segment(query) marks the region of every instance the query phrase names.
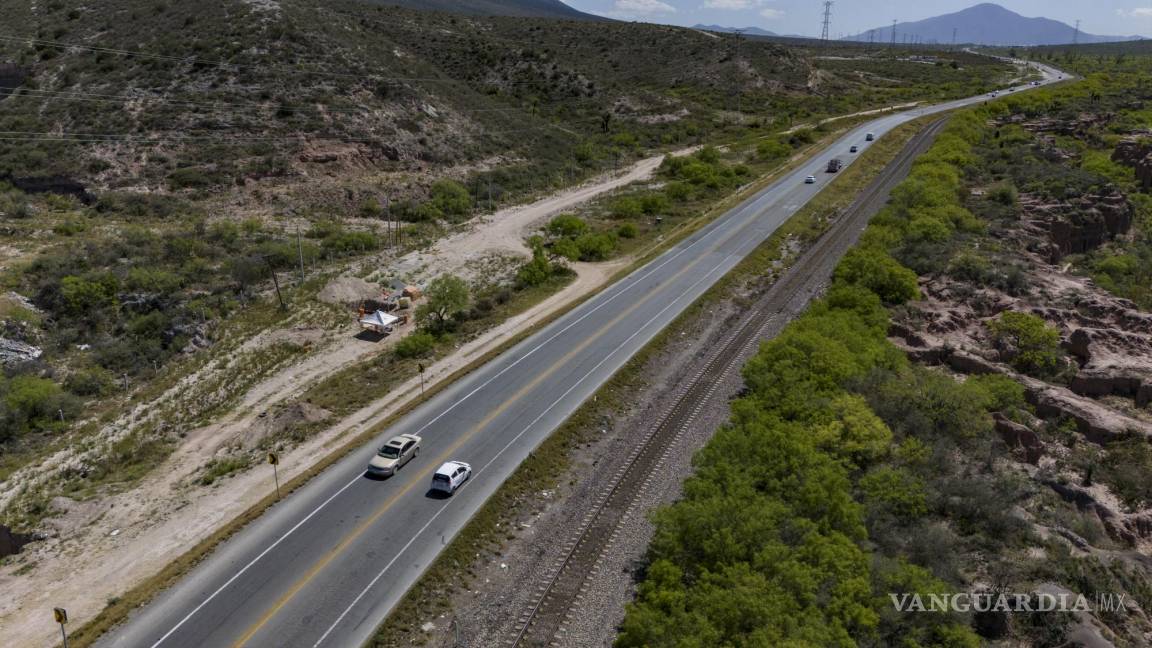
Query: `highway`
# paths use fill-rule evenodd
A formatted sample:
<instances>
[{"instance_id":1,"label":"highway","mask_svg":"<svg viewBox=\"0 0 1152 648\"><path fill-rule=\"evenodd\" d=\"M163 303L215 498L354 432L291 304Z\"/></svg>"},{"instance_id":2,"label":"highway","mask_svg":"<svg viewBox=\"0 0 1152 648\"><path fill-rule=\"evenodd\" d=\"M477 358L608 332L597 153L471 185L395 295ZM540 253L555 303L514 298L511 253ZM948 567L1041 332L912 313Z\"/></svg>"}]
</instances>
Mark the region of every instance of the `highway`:
<instances>
[{"instance_id":1,"label":"highway","mask_svg":"<svg viewBox=\"0 0 1152 648\"><path fill-rule=\"evenodd\" d=\"M990 99L984 95L881 117L853 129L790 173L634 272L416 408L372 442L329 468L220 546L183 579L98 642L99 646L189 648L240 646L276 647L357 646L365 641L437 555L530 452L633 355L826 185L833 176L823 169L833 155L850 166L859 155L847 153L851 144L867 149L866 132L879 136L912 119ZM366 478L363 471L379 445L396 433L415 433L425 438L420 456L387 481ZM432 471L449 458L471 463L475 474L453 497L440 499L428 492ZM1042 67L1049 80L1061 73ZM817 177L815 185L803 183L808 174Z\"/></svg>"}]
</instances>

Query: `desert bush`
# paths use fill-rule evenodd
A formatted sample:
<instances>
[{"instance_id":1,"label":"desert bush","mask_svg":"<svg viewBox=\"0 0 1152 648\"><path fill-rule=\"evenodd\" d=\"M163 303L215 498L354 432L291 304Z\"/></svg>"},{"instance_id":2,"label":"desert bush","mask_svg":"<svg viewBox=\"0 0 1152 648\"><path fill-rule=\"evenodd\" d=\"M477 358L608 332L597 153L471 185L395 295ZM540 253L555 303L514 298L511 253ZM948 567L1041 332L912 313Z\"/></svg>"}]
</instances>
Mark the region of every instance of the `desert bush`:
<instances>
[{"instance_id":1,"label":"desert bush","mask_svg":"<svg viewBox=\"0 0 1152 648\"><path fill-rule=\"evenodd\" d=\"M849 251L837 266L834 275L836 280L866 288L877 294L887 304L898 304L918 298L919 294L916 273L902 266L881 249L858 247Z\"/></svg>"},{"instance_id":2,"label":"desert bush","mask_svg":"<svg viewBox=\"0 0 1152 648\"><path fill-rule=\"evenodd\" d=\"M397 357L405 359L411 359L427 357L434 351L437 341L435 335L429 332L417 330L411 333L397 342L394 348L394 352Z\"/></svg>"},{"instance_id":3,"label":"desert bush","mask_svg":"<svg viewBox=\"0 0 1152 648\"><path fill-rule=\"evenodd\" d=\"M575 215L567 214L561 214L550 220L546 227L546 231L550 236L560 238L574 238L583 234L588 230L588 226L586 222Z\"/></svg>"},{"instance_id":4,"label":"desert bush","mask_svg":"<svg viewBox=\"0 0 1152 648\"><path fill-rule=\"evenodd\" d=\"M617 245L616 235L611 232L585 233L574 240L579 253L579 259L585 261L600 261L608 259L615 250Z\"/></svg>"},{"instance_id":5,"label":"desert bush","mask_svg":"<svg viewBox=\"0 0 1152 648\"><path fill-rule=\"evenodd\" d=\"M1032 314L1013 311L1008 311L1001 314L999 318L988 323L988 328L992 335L993 341L1000 352L1015 368L1023 373L1040 377L1053 377L1060 373L1064 367L1059 331L1047 325L1044 320Z\"/></svg>"}]
</instances>

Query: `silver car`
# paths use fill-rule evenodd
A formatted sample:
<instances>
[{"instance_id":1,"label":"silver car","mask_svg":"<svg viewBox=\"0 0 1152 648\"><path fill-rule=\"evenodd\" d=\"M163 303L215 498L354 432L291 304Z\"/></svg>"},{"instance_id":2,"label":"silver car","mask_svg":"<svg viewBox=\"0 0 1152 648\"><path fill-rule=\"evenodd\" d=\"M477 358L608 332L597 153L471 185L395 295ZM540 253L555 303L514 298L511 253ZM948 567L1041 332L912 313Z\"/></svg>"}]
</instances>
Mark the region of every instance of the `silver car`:
<instances>
[{"instance_id":1,"label":"silver car","mask_svg":"<svg viewBox=\"0 0 1152 648\"><path fill-rule=\"evenodd\" d=\"M379 449L375 457L371 460L367 469L368 474L375 476L390 476L418 455L422 438L418 436L409 434L402 434L392 438Z\"/></svg>"}]
</instances>

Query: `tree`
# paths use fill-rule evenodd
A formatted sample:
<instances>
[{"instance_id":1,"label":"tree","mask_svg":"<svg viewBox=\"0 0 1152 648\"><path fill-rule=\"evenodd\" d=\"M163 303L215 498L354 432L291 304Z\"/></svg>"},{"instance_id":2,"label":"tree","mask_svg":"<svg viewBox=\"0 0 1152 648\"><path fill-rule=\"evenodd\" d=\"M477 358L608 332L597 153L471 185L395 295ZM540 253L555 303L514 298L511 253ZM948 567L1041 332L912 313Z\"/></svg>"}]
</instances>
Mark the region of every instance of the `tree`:
<instances>
[{"instance_id":1,"label":"tree","mask_svg":"<svg viewBox=\"0 0 1152 648\"><path fill-rule=\"evenodd\" d=\"M426 291L426 302L418 310L418 318L424 322L429 328L436 330L443 330L448 326L455 314L464 311L468 306L470 295L468 284L462 278L452 275L442 275L431 282Z\"/></svg>"},{"instance_id":2,"label":"tree","mask_svg":"<svg viewBox=\"0 0 1152 648\"><path fill-rule=\"evenodd\" d=\"M540 241L534 241L532 245L532 259L525 263L517 272L517 282L523 286L538 286L548 281L553 276L553 265L548 258Z\"/></svg>"},{"instance_id":3,"label":"tree","mask_svg":"<svg viewBox=\"0 0 1152 648\"><path fill-rule=\"evenodd\" d=\"M1043 319L1031 314L1013 311L1006 311L998 319L987 324L994 341L1001 354L1019 371L1039 377L1051 377L1060 372L1063 365L1059 331L1047 325Z\"/></svg>"},{"instance_id":4,"label":"tree","mask_svg":"<svg viewBox=\"0 0 1152 648\"><path fill-rule=\"evenodd\" d=\"M881 249L857 247L849 251L837 267L834 275L836 280L865 287L878 295L887 304L899 304L917 298L919 294L916 274L911 270L903 266Z\"/></svg>"},{"instance_id":5,"label":"tree","mask_svg":"<svg viewBox=\"0 0 1152 648\"><path fill-rule=\"evenodd\" d=\"M562 214L553 218L546 227L547 234L557 238L566 237L574 238L586 232L588 228L587 223L575 215L567 214Z\"/></svg>"},{"instance_id":6,"label":"tree","mask_svg":"<svg viewBox=\"0 0 1152 648\"><path fill-rule=\"evenodd\" d=\"M615 249L617 244L616 235L611 232L600 232L598 233L586 233L575 239L575 243L580 253L580 259L584 261L599 261L607 259Z\"/></svg>"},{"instance_id":7,"label":"tree","mask_svg":"<svg viewBox=\"0 0 1152 648\"><path fill-rule=\"evenodd\" d=\"M60 291L64 304L65 312L71 315L90 315L91 311L115 304L118 281L115 276L109 273L105 273L98 276L87 278L72 276L65 277L61 280Z\"/></svg>"},{"instance_id":8,"label":"tree","mask_svg":"<svg viewBox=\"0 0 1152 648\"><path fill-rule=\"evenodd\" d=\"M452 216L466 215L472 209L472 199L466 188L451 179L442 179L433 183L430 190L431 196L431 205L442 214Z\"/></svg>"}]
</instances>

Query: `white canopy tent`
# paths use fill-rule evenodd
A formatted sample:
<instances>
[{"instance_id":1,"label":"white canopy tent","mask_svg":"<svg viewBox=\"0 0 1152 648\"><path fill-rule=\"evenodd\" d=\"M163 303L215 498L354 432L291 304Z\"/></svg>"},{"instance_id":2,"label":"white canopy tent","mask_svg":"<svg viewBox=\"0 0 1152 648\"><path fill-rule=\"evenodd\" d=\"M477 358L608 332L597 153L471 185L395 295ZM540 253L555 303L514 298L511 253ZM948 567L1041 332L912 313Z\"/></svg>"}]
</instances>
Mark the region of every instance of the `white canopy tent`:
<instances>
[{"instance_id":1,"label":"white canopy tent","mask_svg":"<svg viewBox=\"0 0 1152 648\"><path fill-rule=\"evenodd\" d=\"M387 333L389 328L399 321L398 317L379 310L378 310L373 313L365 315L359 321L362 330L372 330L378 333Z\"/></svg>"}]
</instances>

